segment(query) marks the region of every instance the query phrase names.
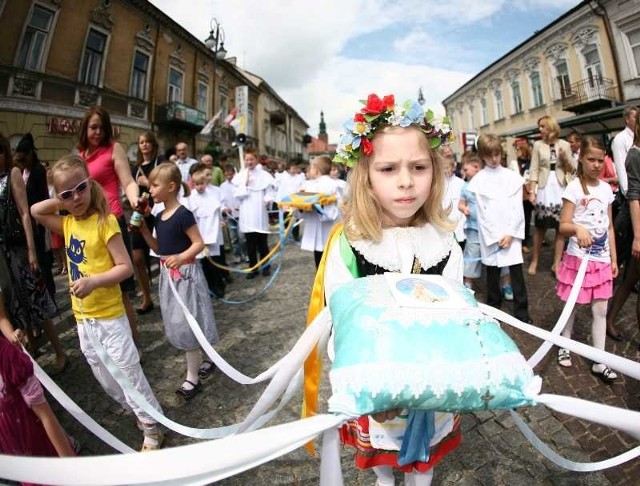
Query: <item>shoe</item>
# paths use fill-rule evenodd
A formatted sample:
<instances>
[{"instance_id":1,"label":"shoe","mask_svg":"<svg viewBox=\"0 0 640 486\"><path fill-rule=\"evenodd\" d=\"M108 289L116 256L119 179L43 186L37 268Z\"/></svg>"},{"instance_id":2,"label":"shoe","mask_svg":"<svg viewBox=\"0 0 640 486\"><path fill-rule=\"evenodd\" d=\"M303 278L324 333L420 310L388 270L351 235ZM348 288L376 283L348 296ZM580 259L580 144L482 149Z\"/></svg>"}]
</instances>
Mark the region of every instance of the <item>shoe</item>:
<instances>
[{"instance_id":1,"label":"shoe","mask_svg":"<svg viewBox=\"0 0 640 486\"><path fill-rule=\"evenodd\" d=\"M221 285L217 285L211 288L211 292L218 298L222 299L225 295L225 287L224 283Z\"/></svg>"},{"instance_id":2,"label":"shoe","mask_svg":"<svg viewBox=\"0 0 640 486\"><path fill-rule=\"evenodd\" d=\"M618 331L614 329L613 330L607 329L606 334L607 336L616 341L621 342L625 340L625 338L623 334Z\"/></svg>"},{"instance_id":3,"label":"shoe","mask_svg":"<svg viewBox=\"0 0 640 486\"><path fill-rule=\"evenodd\" d=\"M262 275L263 277L267 277L271 275L271 272L269 267L265 267L262 271Z\"/></svg>"},{"instance_id":4,"label":"shoe","mask_svg":"<svg viewBox=\"0 0 640 486\"><path fill-rule=\"evenodd\" d=\"M605 365L603 364L594 364L591 371L593 375L597 377L602 381L607 384L614 382L617 377L616 373Z\"/></svg>"},{"instance_id":5,"label":"shoe","mask_svg":"<svg viewBox=\"0 0 640 486\"><path fill-rule=\"evenodd\" d=\"M248 274L247 273L246 279L250 280L255 278L258 274L258 273L259 272L255 271Z\"/></svg>"},{"instance_id":6,"label":"shoe","mask_svg":"<svg viewBox=\"0 0 640 486\"><path fill-rule=\"evenodd\" d=\"M513 295L513 291L511 285L505 285L502 287L503 295L504 299L507 301L512 301L514 297Z\"/></svg>"},{"instance_id":7,"label":"shoe","mask_svg":"<svg viewBox=\"0 0 640 486\"><path fill-rule=\"evenodd\" d=\"M140 315L144 315L154 310L154 304L152 301L147 307L143 308L136 308L136 314Z\"/></svg>"},{"instance_id":8,"label":"shoe","mask_svg":"<svg viewBox=\"0 0 640 486\"><path fill-rule=\"evenodd\" d=\"M216 368L216 367L212 362L205 360L200 367L198 373L199 378L207 378Z\"/></svg>"},{"instance_id":9,"label":"shoe","mask_svg":"<svg viewBox=\"0 0 640 486\"><path fill-rule=\"evenodd\" d=\"M194 383L189 380L185 380L183 384L176 390L176 394L177 394L188 400L192 399L200 390L202 386L200 382ZM191 388L185 387L185 383L191 385Z\"/></svg>"},{"instance_id":10,"label":"shoe","mask_svg":"<svg viewBox=\"0 0 640 486\"><path fill-rule=\"evenodd\" d=\"M561 348L558 351L558 364L564 367L571 367L572 363L570 353L567 349Z\"/></svg>"},{"instance_id":11,"label":"shoe","mask_svg":"<svg viewBox=\"0 0 640 486\"><path fill-rule=\"evenodd\" d=\"M147 452L160 449L164 440L164 433L160 430L156 431L158 432L153 433L145 434L143 444L140 452Z\"/></svg>"}]
</instances>

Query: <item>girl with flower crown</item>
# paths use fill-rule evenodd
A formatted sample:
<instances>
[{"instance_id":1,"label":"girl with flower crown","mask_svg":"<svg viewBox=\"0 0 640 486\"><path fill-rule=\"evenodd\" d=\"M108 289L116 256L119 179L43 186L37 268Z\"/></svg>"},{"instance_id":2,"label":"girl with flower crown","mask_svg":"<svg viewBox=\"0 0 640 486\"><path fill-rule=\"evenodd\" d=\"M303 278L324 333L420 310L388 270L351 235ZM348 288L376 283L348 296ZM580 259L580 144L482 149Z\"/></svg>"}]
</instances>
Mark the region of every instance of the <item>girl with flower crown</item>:
<instances>
[{"instance_id":1,"label":"girl with flower crown","mask_svg":"<svg viewBox=\"0 0 640 486\"><path fill-rule=\"evenodd\" d=\"M356 278L388 272L423 274L439 274L462 281L462 251L453 236L454 224L442 204L445 187L443 161L436 148L449 139L450 131L448 124L435 124L431 111L425 112L415 100L396 107L394 97L370 95L364 108L344 125L348 133L341 138L335 162L344 163L352 168L349 180L350 199L346 202L344 227L333 234L327 245L316 282L322 281L327 303L337 287ZM430 485L434 466L446 455L457 447L460 441L459 415L450 413L426 412L434 425L429 432L406 428L414 411L390 410L370 416L362 416L345 424L340 431L342 442L356 449L355 461L358 468L373 468L380 485L394 485L394 469L405 473L405 484ZM305 365L305 394L304 415L314 415L317 401L312 390L318 377L314 369L316 356L312 355ZM408 454L398 443L398 429L403 437L420 435L420 447ZM356 265L346 265L343 256L345 242L353 253ZM313 300L310 317L315 311Z\"/></svg>"}]
</instances>

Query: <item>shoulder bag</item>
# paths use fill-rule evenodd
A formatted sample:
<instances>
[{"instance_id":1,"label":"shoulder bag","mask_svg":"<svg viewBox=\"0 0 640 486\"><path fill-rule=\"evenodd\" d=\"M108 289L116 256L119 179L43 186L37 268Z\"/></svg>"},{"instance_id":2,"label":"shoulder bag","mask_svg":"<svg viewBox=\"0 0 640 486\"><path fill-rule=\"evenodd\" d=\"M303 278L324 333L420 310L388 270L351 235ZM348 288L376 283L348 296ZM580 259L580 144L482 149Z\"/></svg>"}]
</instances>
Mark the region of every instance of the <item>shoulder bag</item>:
<instances>
[{"instance_id":1,"label":"shoulder bag","mask_svg":"<svg viewBox=\"0 0 640 486\"><path fill-rule=\"evenodd\" d=\"M7 181L6 200L0 212L0 224L2 224L2 230L3 244L7 247L14 247L21 246L26 244L26 237L20 214L13 196L11 186L11 176L9 172L7 176Z\"/></svg>"}]
</instances>

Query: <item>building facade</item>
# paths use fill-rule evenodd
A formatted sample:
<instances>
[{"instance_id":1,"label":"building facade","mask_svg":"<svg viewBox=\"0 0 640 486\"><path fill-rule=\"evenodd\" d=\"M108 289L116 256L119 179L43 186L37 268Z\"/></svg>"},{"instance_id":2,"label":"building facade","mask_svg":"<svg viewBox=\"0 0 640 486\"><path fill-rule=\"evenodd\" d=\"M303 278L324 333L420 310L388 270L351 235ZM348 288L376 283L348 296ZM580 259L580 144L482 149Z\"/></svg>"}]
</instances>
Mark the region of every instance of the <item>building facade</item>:
<instances>
[{"instance_id":1,"label":"building facade","mask_svg":"<svg viewBox=\"0 0 640 486\"><path fill-rule=\"evenodd\" d=\"M75 149L79 126L89 106L100 105L110 112L117 138L134 160L136 150L136 138L141 131L151 130L156 133L163 151L172 147L178 142L187 142L192 148L192 156L205 150L232 155L235 132L222 122L236 104L238 88L247 95L246 131L251 145L260 146L260 99L266 94L230 60L218 59L206 45L146 0L88 0L81 2L66 0L0 0L0 22L3 27L3 41L0 45L0 131L14 142L25 132L33 133L42 160L54 160ZM214 127L204 135L199 133L214 116Z\"/></svg>"},{"instance_id":2,"label":"building facade","mask_svg":"<svg viewBox=\"0 0 640 486\"><path fill-rule=\"evenodd\" d=\"M618 68L613 55L613 47L605 15L592 7L593 2L585 1L563 15L483 70L442 102L451 120L457 137L453 149L458 155L471 146L479 133L494 133L506 139L509 158L515 156L512 142L514 138L537 136L537 121L541 116L550 115L557 119L563 128L563 134L574 127L584 133L600 133L617 131L623 126L621 102L625 99L618 78Z\"/></svg>"},{"instance_id":3,"label":"building facade","mask_svg":"<svg viewBox=\"0 0 640 486\"><path fill-rule=\"evenodd\" d=\"M625 104L640 104L640 2L632 0L601 0L598 7L605 10L614 44L614 55L619 66L619 79Z\"/></svg>"}]
</instances>

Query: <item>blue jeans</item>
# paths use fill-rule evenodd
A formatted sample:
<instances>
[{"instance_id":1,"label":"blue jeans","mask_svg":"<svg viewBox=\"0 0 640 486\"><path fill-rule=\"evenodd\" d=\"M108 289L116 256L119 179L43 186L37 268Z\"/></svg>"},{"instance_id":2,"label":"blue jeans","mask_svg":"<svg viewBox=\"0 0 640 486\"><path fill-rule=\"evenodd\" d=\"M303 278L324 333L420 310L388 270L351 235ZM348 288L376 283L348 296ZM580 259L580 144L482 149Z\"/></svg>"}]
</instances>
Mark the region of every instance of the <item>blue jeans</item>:
<instances>
[{"instance_id":1,"label":"blue jeans","mask_svg":"<svg viewBox=\"0 0 640 486\"><path fill-rule=\"evenodd\" d=\"M247 259L246 241L243 233L239 232L237 219L226 218L226 221L229 232L231 243L232 249L232 253L236 260L237 261L243 261Z\"/></svg>"}]
</instances>

